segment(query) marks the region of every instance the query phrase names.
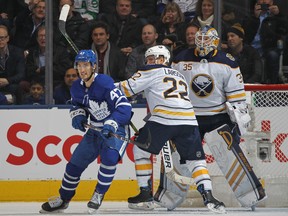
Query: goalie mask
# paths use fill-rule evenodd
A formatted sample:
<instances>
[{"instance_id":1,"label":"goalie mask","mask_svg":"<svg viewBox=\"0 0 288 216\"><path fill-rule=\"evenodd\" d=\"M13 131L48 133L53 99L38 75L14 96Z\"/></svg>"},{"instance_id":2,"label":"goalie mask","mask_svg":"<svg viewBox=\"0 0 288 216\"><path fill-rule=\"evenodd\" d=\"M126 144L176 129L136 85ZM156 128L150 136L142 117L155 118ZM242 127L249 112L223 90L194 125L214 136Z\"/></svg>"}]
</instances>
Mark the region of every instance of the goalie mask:
<instances>
[{"instance_id":1,"label":"goalie mask","mask_svg":"<svg viewBox=\"0 0 288 216\"><path fill-rule=\"evenodd\" d=\"M196 33L195 38L196 49L199 55L199 56L203 57L207 55L207 54L216 49L217 49L219 42L219 38L216 29L210 26L206 25L206 26L202 28Z\"/></svg>"},{"instance_id":2,"label":"goalie mask","mask_svg":"<svg viewBox=\"0 0 288 216\"><path fill-rule=\"evenodd\" d=\"M153 64L162 64L169 65L170 63L170 52L165 46L161 45L157 45L150 48L145 52L145 58L147 62L147 57L149 57L153 56L155 60L155 63ZM164 61L162 62L158 62L160 61L159 57L163 57Z\"/></svg>"}]
</instances>

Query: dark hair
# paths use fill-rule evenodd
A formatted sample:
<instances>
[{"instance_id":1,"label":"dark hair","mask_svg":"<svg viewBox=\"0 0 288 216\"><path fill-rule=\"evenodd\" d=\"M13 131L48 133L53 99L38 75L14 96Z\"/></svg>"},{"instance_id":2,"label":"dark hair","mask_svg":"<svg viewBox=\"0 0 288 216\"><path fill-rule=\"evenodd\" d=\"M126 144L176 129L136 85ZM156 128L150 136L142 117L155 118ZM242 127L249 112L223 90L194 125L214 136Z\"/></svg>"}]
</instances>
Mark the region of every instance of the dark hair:
<instances>
[{"instance_id":1,"label":"dark hair","mask_svg":"<svg viewBox=\"0 0 288 216\"><path fill-rule=\"evenodd\" d=\"M169 10L176 11L178 16L177 19L177 21L175 22L180 23L185 21L185 19L184 15L180 8L178 4L174 2L168 2L165 7L161 15L161 21L162 19Z\"/></svg>"},{"instance_id":2,"label":"dark hair","mask_svg":"<svg viewBox=\"0 0 288 216\"><path fill-rule=\"evenodd\" d=\"M110 32L109 26L106 22L100 21L98 21L93 24L91 33L97 28L103 28L108 35Z\"/></svg>"},{"instance_id":3,"label":"dark hair","mask_svg":"<svg viewBox=\"0 0 288 216\"><path fill-rule=\"evenodd\" d=\"M202 11L202 5L204 0L198 0L197 4L196 5L196 16L198 16L202 17L203 16ZM215 3L214 0L209 0L213 5L213 7L215 7Z\"/></svg>"}]
</instances>

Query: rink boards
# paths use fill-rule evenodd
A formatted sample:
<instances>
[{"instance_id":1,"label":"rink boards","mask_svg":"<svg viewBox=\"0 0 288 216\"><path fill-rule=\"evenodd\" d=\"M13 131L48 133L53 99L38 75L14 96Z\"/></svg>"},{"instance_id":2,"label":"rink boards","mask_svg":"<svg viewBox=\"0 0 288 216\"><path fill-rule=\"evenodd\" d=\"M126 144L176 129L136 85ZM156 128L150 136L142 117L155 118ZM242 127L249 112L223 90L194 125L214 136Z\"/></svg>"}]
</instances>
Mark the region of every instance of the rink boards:
<instances>
[{"instance_id":1,"label":"rink boards","mask_svg":"<svg viewBox=\"0 0 288 216\"><path fill-rule=\"evenodd\" d=\"M61 109L54 108L50 109L14 109L6 110L0 109L1 122L0 137L1 148L0 155L0 201L42 201L51 196L57 195L61 182L65 166L77 144L81 140L83 133L72 128L68 109ZM109 191L104 198L107 200L127 200L128 197L138 193L133 160L132 146L130 143L124 156L123 160L119 163L117 173ZM287 139L281 139L281 144L273 156L273 160L268 163L262 163L256 158L253 159L257 162L257 170L265 170L269 169L271 176L283 175L283 171L287 172L288 160L278 160L277 154L281 153L283 159L288 158L287 143ZM89 199L94 189L97 179L97 173L99 166L99 161L94 161L83 174L82 179L76 194L75 200L85 200ZM142 119L146 116L146 107L141 108L133 108L135 113L132 120L139 129L144 123ZM217 166L213 160L207 163L212 176L218 175ZM287 127L283 129L284 134L288 131ZM205 151L209 154L206 146L204 146ZM278 167L274 170L270 167ZM273 125L273 118L270 123ZM286 178L283 184L286 185ZM221 181L220 185L225 184ZM288 113L284 115L282 116L288 116Z\"/></svg>"}]
</instances>

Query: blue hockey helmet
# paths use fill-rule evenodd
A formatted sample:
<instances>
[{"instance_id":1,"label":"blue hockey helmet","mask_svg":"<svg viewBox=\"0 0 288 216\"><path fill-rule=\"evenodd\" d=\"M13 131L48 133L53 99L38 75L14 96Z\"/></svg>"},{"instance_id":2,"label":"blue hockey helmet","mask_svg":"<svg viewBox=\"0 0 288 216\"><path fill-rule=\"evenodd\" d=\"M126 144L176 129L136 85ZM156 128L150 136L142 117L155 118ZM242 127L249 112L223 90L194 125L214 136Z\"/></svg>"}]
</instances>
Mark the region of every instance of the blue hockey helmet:
<instances>
[{"instance_id":1,"label":"blue hockey helmet","mask_svg":"<svg viewBox=\"0 0 288 216\"><path fill-rule=\"evenodd\" d=\"M76 68L78 62L90 62L93 68L96 63L97 65L97 59L96 55L93 50L80 50L78 54L77 54L75 58L74 67Z\"/></svg>"}]
</instances>

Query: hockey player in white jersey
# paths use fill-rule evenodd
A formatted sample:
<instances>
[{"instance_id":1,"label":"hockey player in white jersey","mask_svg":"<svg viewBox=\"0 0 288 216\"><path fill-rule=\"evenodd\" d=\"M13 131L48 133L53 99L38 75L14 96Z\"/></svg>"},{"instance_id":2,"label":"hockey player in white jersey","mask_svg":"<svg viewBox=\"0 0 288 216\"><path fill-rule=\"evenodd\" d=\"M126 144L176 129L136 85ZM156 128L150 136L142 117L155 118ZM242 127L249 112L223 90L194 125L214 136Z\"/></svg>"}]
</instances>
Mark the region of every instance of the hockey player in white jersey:
<instances>
[{"instance_id":1,"label":"hockey player in white jersey","mask_svg":"<svg viewBox=\"0 0 288 216\"><path fill-rule=\"evenodd\" d=\"M217 50L219 39L217 31L210 26L205 26L196 33L196 48L183 50L173 60L172 67L182 73L189 83L189 88L190 92L189 97L193 103L194 109L198 120L201 138L205 136L205 140L217 163L227 180L240 204L245 207L253 207L260 201L267 197L262 186L242 151L239 145L240 141L240 135L245 135L250 119L246 102L246 98L242 76L238 65L233 57L229 54Z\"/></svg>"},{"instance_id":2,"label":"hockey player in white jersey","mask_svg":"<svg viewBox=\"0 0 288 216\"><path fill-rule=\"evenodd\" d=\"M137 141L144 143L150 133L151 140L151 144L148 149L144 150L150 153L144 153L134 145L135 167L140 166L147 162L150 154L159 154L163 146L169 140L173 140L180 155L182 161L193 161L190 170L197 184L199 191L203 197L204 203L210 210L218 212L225 212L224 204L216 199L212 195L212 186L210 177L207 168L197 123L193 107L189 98L188 85L184 76L176 70L169 67L170 53L166 47L160 45L149 48L146 52L145 56L147 63L144 67L138 70L132 77L125 81L119 82L119 87L126 96L129 97L142 91L144 91L151 114L151 116L140 131ZM146 175L146 182L138 181L141 191L138 197L128 199L129 208L144 208L143 203L153 201L150 185ZM146 196L142 196L144 192Z\"/></svg>"}]
</instances>

